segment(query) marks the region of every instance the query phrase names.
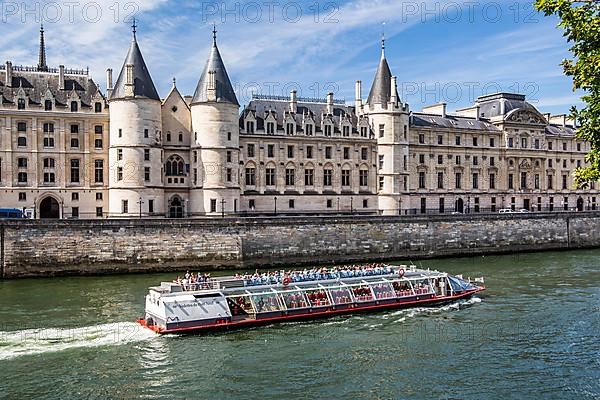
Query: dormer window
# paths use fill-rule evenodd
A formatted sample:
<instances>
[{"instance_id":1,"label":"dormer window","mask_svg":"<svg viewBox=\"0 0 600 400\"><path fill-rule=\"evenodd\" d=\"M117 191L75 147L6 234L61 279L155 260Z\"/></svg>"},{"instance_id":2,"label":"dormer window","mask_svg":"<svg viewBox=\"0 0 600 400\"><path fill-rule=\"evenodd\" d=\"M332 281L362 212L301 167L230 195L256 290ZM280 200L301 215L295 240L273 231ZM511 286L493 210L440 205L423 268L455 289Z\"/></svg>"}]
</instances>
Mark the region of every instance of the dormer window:
<instances>
[{"instance_id":1,"label":"dormer window","mask_svg":"<svg viewBox=\"0 0 600 400\"><path fill-rule=\"evenodd\" d=\"M325 125L324 129L324 133L326 137L331 137L332 135L332 126L330 125Z\"/></svg>"},{"instance_id":2,"label":"dormer window","mask_svg":"<svg viewBox=\"0 0 600 400\"><path fill-rule=\"evenodd\" d=\"M44 105L45 112L46 111L51 111L53 107L52 101L50 100L45 100Z\"/></svg>"},{"instance_id":3,"label":"dormer window","mask_svg":"<svg viewBox=\"0 0 600 400\"><path fill-rule=\"evenodd\" d=\"M25 108L25 99L23 98L19 98L17 102L17 106L18 110L24 110Z\"/></svg>"},{"instance_id":4,"label":"dormer window","mask_svg":"<svg viewBox=\"0 0 600 400\"><path fill-rule=\"evenodd\" d=\"M286 126L286 134L289 135L294 135L294 123L287 123Z\"/></svg>"},{"instance_id":5,"label":"dormer window","mask_svg":"<svg viewBox=\"0 0 600 400\"><path fill-rule=\"evenodd\" d=\"M360 133L361 137L366 138L368 135L368 128L366 127L361 127L360 129Z\"/></svg>"},{"instance_id":6,"label":"dormer window","mask_svg":"<svg viewBox=\"0 0 600 400\"><path fill-rule=\"evenodd\" d=\"M102 104L100 102L96 102L94 106L95 112L98 113L102 112Z\"/></svg>"},{"instance_id":7,"label":"dormer window","mask_svg":"<svg viewBox=\"0 0 600 400\"><path fill-rule=\"evenodd\" d=\"M72 101L70 106L71 110L71 112L77 112L78 110L78 103L76 101Z\"/></svg>"},{"instance_id":8,"label":"dormer window","mask_svg":"<svg viewBox=\"0 0 600 400\"><path fill-rule=\"evenodd\" d=\"M350 127L346 125L347 126L343 126L342 131L344 137L349 137L350 135Z\"/></svg>"},{"instance_id":9,"label":"dormer window","mask_svg":"<svg viewBox=\"0 0 600 400\"><path fill-rule=\"evenodd\" d=\"M270 135L274 134L275 128L275 123L273 122L267 122L266 129L267 127L267 131L266 133Z\"/></svg>"},{"instance_id":10,"label":"dormer window","mask_svg":"<svg viewBox=\"0 0 600 400\"><path fill-rule=\"evenodd\" d=\"M246 126L246 133L254 133L254 122L252 121L247 121Z\"/></svg>"},{"instance_id":11,"label":"dormer window","mask_svg":"<svg viewBox=\"0 0 600 400\"><path fill-rule=\"evenodd\" d=\"M307 136L313 136L313 125L311 124L306 124L305 127L305 131Z\"/></svg>"}]
</instances>

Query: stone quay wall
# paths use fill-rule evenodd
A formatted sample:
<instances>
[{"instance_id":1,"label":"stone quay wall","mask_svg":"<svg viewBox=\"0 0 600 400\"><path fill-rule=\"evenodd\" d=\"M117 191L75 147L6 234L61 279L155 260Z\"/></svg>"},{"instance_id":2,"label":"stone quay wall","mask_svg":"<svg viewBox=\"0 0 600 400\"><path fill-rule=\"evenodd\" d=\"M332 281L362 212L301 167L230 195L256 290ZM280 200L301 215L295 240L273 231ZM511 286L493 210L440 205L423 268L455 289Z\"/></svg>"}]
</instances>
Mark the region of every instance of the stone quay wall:
<instances>
[{"instance_id":1,"label":"stone quay wall","mask_svg":"<svg viewBox=\"0 0 600 400\"><path fill-rule=\"evenodd\" d=\"M188 269L239 269L293 265L424 258L561 249L600 247L600 212L554 213L481 215L401 216L288 217L163 220L8 220L0 221L0 278L162 271Z\"/></svg>"}]
</instances>

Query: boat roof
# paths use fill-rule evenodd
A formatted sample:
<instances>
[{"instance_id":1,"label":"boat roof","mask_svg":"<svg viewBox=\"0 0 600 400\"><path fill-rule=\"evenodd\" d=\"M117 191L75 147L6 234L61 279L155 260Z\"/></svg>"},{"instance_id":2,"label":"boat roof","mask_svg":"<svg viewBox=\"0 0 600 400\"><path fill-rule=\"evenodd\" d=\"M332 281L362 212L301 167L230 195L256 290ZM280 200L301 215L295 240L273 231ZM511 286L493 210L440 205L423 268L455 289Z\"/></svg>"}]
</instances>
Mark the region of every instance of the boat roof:
<instances>
[{"instance_id":1,"label":"boat roof","mask_svg":"<svg viewBox=\"0 0 600 400\"><path fill-rule=\"evenodd\" d=\"M243 278L228 276L211 278L210 282L203 288L198 290L184 290L183 285L173 282L162 282L160 287L151 287L150 289L165 295L173 294L178 295L186 294L192 296L210 297L244 293L249 294L271 292L275 289L280 290L299 290L323 287L379 283L383 283L401 280L433 279L447 276L447 273L442 272L435 270L430 270L418 269L413 266L409 267L403 266L387 266L392 268L393 272L388 274L384 274L338 278L332 279L314 279L297 282L292 282L288 285L284 285L280 283L270 284L260 284L246 285ZM399 269L404 269L403 277L398 275Z\"/></svg>"}]
</instances>

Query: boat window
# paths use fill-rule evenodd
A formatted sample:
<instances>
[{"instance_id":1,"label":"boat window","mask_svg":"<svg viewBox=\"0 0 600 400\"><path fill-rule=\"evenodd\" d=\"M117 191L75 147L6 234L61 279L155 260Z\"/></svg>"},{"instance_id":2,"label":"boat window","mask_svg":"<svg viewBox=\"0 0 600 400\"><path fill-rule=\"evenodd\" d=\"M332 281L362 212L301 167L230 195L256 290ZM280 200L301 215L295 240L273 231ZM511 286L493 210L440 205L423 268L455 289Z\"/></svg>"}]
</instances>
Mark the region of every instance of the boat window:
<instances>
[{"instance_id":1,"label":"boat window","mask_svg":"<svg viewBox=\"0 0 600 400\"><path fill-rule=\"evenodd\" d=\"M240 315L253 314L254 310L251 302L249 296L245 295L239 296L231 296L227 298L228 304L233 316Z\"/></svg>"},{"instance_id":2,"label":"boat window","mask_svg":"<svg viewBox=\"0 0 600 400\"><path fill-rule=\"evenodd\" d=\"M416 294L423 294L428 293L431 291L431 287L429 283L428 279L424 279L414 282L413 284L415 291Z\"/></svg>"},{"instance_id":3,"label":"boat window","mask_svg":"<svg viewBox=\"0 0 600 400\"><path fill-rule=\"evenodd\" d=\"M346 287L332 287L329 291L335 305L350 303L353 302L352 294L350 289Z\"/></svg>"},{"instance_id":4,"label":"boat window","mask_svg":"<svg viewBox=\"0 0 600 400\"><path fill-rule=\"evenodd\" d=\"M353 293L355 298L357 302L372 301L373 299L373 295L371 290L369 286L365 284L360 284L362 285L353 285L352 288Z\"/></svg>"},{"instance_id":5,"label":"boat window","mask_svg":"<svg viewBox=\"0 0 600 400\"><path fill-rule=\"evenodd\" d=\"M396 292L396 296L401 297L409 296L413 294L411 286L409 282L409 281L404 280L402 281L394 281L392 284L393 287L395 292Z\"/></svg>"},{"instance_id":6,"label":"boat window","mask_svg":"<svg viewBox=\"0 0 600 400\"><path fill-rule=\"evenodd\" d=\"M281 294L287 308L287 309L291 309L308 307L308 303L306 298L303 292L299 290L294 291L290 291L282 292Z\"/></svg>"},{"instance_id":7,"label":"boat window","mask_svg":"<svg viewBox=\"0 0 600 400\"><path fill-rule=\"evenodd\" d=\"M327 295L327 291L323 289L317 289L315 290L310 290L306 291L306 295L312 307L328 306L331 304Z\"/></svg>"},{"instance_id":8,"label":"boat window","mask_svg":"<svg viewBox=\"0 0 600 400\"><path fill-rule=\"evenodd\" d=\"M263 294L258 294L251 297L257 313L262 313L266 312L279 311L281 310L281 306L278 297L277 293L261 293Z\"/></svg>"},{"instance_id":9,"label":"boat window","mask_svg":"<svg viewBox=\"0 0 600 400\"><path fill-rule=\"evenodd\" d=\"M386 299L395 297L395 294L391 284L385 282L381 282L379 283L375 283L371 284L374 293L376 298L379 299Z\"/></svg>"}]
</instances>

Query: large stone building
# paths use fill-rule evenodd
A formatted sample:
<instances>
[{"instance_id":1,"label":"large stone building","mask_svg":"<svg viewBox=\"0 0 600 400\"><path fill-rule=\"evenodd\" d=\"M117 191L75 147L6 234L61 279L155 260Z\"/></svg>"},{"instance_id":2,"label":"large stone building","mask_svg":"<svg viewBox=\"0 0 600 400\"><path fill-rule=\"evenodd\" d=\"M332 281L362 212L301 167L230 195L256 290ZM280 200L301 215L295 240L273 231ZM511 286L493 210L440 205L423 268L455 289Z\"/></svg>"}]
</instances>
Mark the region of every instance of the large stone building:
<instances>
[{"instance_id":1,"label":"large stone building","mask_svg":"<svg viewBox=\"0 0 600 400\"><path fill-rule=\"evenodd\" d=\"M213 35L213 45L193 96L182 96L175 83L165 98L159 96L138 45L135 29L125 61L113 86L112 70L107 70L107 94L103 94L86 71L47 68L42 28L38 67L18 67L7 61L0 69L0 207L32 209L36 217L92 218L166 216L171 218L206 215L272 213L334 213L341 212L393 214L468 212L496 212L502 208L541 210L596 209L600 198L594 184L575 189L572 172L583 163L589 144L576 138L574 126L565 116L543 115L521 95L502 93L479 97L474 106L449 115L443 103L414 112L401 100L382 46L381 58L367 100L363 100L362 83L357 81L355 103L349 106L329 94L326 99L300 99L293 90L288 97L257 95L241 110Z\"/></svg>"}]
</instances>

